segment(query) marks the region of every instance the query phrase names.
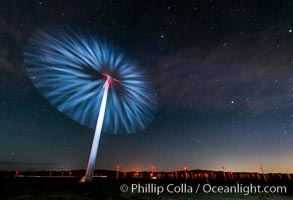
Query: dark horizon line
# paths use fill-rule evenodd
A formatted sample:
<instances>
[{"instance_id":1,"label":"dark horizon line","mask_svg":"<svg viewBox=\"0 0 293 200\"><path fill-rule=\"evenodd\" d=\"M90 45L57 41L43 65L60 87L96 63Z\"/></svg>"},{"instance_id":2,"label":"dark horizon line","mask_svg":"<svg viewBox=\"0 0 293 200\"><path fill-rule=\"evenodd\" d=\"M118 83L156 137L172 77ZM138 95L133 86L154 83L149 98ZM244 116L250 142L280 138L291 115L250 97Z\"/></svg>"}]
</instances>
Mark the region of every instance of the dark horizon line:
<instances>
[{"instance_id":1,"label":"dark horizon line","mask_svg":"<svg viewBox=\"0 0 293 200\"><path fill-rule=\"evenodd\" d=\"M195 169L186 169L187 172L195 172L193 171L202 172L206 172L225 173L240 173L253 174L255 173L260 174L292 174L293 176L293 172L259 172L253 171L255 172L239 171L231 171L213 170ZM80 169L66 170L62 170L62 168L59 169L61 170L55 169L57 170L39 170L35 169L29 170L17 170L19 169L13 170L0 170L0 173L6 172L7 173L12 172L19 171L23 173L34 172L51 172L49 171L56 172L67 172L86 171L86 169ZM185 170L166 171L157 171L145 170L141 171L131 170L125 171L119 170L120 173L152 173L150 172L157 173L168 173L185 172ZM95 169L95 171L98 171L117 172L117 170L109 169Z\"/></svg>"}]
</instances>

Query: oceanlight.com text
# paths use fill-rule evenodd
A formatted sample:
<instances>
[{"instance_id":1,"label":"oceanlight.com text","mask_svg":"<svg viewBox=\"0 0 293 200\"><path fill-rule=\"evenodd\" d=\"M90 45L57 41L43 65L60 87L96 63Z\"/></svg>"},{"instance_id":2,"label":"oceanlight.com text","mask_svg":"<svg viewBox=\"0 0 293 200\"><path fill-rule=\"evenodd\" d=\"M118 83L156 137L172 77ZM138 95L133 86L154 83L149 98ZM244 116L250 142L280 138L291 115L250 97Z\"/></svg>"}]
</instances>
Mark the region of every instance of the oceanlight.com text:
<instances>
[{"instance_id":1,"label":"oceanlight.com text","mask_svg":"<svg viewBox=\"0 0 293 200\"><path fill-rule=\"evenodd\" d=\"M123 184L119 187L121 192L127 192L143 194L155 194L159 195L163 193L178 194L189 194L194 193L196 194L200 192L206 193L221 194L241 194L245 195L254 194L286 194L287 190L286 186L267 186L255 185L251 184L247 185L238 184L230 186L222 186L220 185L214 186L210 184L186 184L188 183L175 184L171 183L167 185L158 185L153 183L149 183L145 184L136 183L129 185Z\"/></svg>"}]
</instances>

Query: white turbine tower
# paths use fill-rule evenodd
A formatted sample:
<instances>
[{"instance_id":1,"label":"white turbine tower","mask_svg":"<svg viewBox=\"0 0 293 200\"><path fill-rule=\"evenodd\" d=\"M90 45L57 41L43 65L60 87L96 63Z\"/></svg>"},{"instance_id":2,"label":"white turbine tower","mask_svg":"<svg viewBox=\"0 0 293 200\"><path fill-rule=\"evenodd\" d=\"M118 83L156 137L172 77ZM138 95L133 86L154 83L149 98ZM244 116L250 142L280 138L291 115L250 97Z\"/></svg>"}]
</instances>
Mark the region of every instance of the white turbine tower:
<instances>
[{"instance_id":1,"label":"white turbine tower","mask_svg":"<svg viewBox=\"0 0 293 200\"><path fill-rule=\"evenodd\" d=\"M87 182L91 182L93 178L94 172L94 168L96 160L97 153L98 149L101 132L103 124L106 106L107 98L110 85L113 80L117 82L121 82L120 81L116 79L105 73L102 73L102 74L106 79L106 80L103 87L104 90L101 104L100 109L100 110L97 121L96 126L94 137L91 149L90 157L88 162L85 176L82 177L80 181L82 183Z\"/></svg>"}]
</instances>

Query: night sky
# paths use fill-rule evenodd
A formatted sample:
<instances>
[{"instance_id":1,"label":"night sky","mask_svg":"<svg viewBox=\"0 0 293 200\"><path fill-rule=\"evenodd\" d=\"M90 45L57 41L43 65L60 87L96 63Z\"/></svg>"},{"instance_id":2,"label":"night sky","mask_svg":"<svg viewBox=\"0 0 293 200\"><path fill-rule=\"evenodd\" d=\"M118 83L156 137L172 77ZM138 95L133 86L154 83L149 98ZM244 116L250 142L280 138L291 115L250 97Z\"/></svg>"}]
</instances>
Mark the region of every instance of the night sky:
<instances>
[{"instance_id":1,"label":"night sky","mask_svg":"<svg viewBox=\"0 0 293 200\"><path fill-rule=\"evenodd\" d=\"M37 90L29 78L23 60L23 48L26 40L37 28L52 25L77 26L81 29L88 30L124 48L128 54L137 59L152 81L158 98L158 111L155 121L145 130L135 134L125 135L102 134L97 158L96 169L115 169L118 164L122 171L133 170L150 170L153 164L156 170L182 170L185 165L189 169L205 169L220 170L223 164L226 171L258 171L262 164L266 172L293 172L293 2L276 0L244 1L159 1L85 1L21 1L13 0L0 3L0 170L81 169L86 167L92 141L94 130L81 125L67 117L52 106Z\"/></svg>"}]
</instances>

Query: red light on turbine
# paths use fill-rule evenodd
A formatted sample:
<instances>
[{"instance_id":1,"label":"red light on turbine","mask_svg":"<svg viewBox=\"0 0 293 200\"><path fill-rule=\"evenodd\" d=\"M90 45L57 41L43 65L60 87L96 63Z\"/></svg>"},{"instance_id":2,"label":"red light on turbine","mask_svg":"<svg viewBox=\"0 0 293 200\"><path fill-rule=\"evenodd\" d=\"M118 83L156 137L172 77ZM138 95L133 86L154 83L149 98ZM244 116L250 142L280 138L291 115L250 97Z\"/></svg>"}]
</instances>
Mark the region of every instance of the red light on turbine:
<instances>
[{"instance_id":1,"label":"red light on turbine","mask_svg":"<svg viewBox=\"0 0 293 200\"><path fill-rule=\"evenodd\" d=\"M121 81L117 79L113 78L113 81L118 82L120 83Z\"/></svg>"},{"instance_id":2,"label":"red light on turbine","mask_svg":"<svg viewBox=\"0 0 293 200\"><path fill-rule=\"evenodd\" d=\"M112 81L120 83L121 81L115 78L114 78L107 73L106 72L102 72L101 75L107 79L110 84Z\"/></svg>"},{"instance_id":3,"label":"red light on turbine","mask_svg":"<svg viewBox=\"0 0 293 200\"><path fill-rule=\"evenodd\" d=\"M105 72L100 73L102 74L102 77L103 75L106 79L108 76L109 75Z\"/></svg>"}]
</instances>

